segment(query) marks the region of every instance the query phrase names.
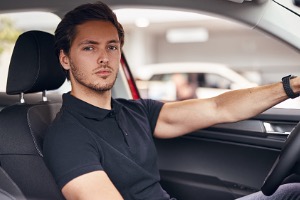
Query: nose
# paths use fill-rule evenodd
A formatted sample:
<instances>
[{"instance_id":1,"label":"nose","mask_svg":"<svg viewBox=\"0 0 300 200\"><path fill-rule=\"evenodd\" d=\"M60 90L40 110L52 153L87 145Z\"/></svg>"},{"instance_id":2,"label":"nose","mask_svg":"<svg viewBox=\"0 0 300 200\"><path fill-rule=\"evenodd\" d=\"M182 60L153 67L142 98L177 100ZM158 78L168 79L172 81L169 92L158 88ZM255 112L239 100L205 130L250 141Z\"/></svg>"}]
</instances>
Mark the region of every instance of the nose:
<instances>
[{"instance_id":1,"label":"nose","mask_svg":"<svg viewBox=\"0 0 300 200\"><path fill-rule=\"evenodd\" d=\"M103 64L108 63L109 59L108 57L108 53L104 50L103 50L101 51L100 51L98 59L98 63L101 64Z\"/></svg>"}]
</instances>

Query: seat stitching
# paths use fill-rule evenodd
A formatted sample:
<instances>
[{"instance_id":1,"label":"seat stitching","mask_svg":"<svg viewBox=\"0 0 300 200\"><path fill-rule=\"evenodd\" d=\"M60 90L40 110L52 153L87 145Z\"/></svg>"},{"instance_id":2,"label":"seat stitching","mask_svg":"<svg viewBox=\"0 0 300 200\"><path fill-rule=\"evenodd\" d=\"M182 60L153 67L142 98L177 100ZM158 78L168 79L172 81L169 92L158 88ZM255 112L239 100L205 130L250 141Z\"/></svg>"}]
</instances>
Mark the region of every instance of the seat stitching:
<instances>
[{"instance_id":1,"label":"seat stitching","mask_svg":"<svg viewBox=\"0 0 300 200\"><path fill-rule=\"evenodd\" d=\"M34 134L34 132L32 128L32 126L30 122L29 115L29 111L34 108L37 107L42 107L46 105L35 105L37 106L31 107L29 108L27 114L27 121L30 131L31 136L32 136L35 147L38 152L38 153L42 158L43 156L43 154L39 148L37 142L36 138ZM54 103L56 104L51 104L53 105L57 104L57 105L60 103Z\"/></svg>"}]
</instances>

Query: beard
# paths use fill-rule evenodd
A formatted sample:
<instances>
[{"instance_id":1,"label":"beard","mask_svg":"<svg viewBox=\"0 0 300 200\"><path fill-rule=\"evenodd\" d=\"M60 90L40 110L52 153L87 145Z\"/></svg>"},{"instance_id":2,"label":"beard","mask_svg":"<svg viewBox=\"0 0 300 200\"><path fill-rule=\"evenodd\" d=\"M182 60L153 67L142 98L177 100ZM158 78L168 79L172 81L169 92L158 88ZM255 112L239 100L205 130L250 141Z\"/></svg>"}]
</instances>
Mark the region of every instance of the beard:
<instances>
[{"instance_id":1,"label":"beard","mask_svg":"<svg viewBox=\"0 0 300 200\"><path fill-rule=\"evenodd\" d=\"M111 77L102 78L100 79L104 80L97 83L94 83L90 82L88 78L84 73L80 72L77 66L71 61L70 64L70 69L74 79L83 86L94 91L103 93L104 92L111 90L114 85L117 78L117 73L111 75L111 76L113 75L112 80L108 82L109 79L111 79ZM103 65L98 68L107 68L112 71L114 70L110 67L106 65Z\"/></svg>"}]
</instances>

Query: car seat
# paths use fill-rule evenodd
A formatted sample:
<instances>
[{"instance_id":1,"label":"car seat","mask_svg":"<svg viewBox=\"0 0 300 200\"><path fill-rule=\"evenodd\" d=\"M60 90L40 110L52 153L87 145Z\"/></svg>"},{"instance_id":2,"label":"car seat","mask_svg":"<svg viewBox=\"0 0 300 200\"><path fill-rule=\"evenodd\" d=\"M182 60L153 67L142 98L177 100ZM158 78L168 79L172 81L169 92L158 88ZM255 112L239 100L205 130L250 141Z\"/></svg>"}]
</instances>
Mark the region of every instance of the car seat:
<instances>
[{"instance_id":1,"label":"car seat","mask_svg":"<svg viewBox=\"0 0 300 200\"><path fill-rule=\"evenodd\" d=\"M44 163L43 158L42 143L44 137L45 131L61 107L61 103L52 103L46 100L46 91L58 89L65 82L65 75L54 52L54 37L52 34L40 31L28 31L19 36L14 48L9 68L6 93L10 95L20 94L20 102L5 108L0 112L0 165L16 184L27 199L52 199L64 199L55 182L51 174ZM26 103L26 94L41 92L41 100L33 104Z\"/></svg>"},{"instance_id":2,"label":"car seat","mask_svg":"<svg viewBox=\"0 0 300 200\"><path fill-rule=\"evenodd\" d=\"M26 200L26 199L23 194L15 183L3 169L3 168L0 167L0 199L3 200Z\"/></svg>"}]
</instances>

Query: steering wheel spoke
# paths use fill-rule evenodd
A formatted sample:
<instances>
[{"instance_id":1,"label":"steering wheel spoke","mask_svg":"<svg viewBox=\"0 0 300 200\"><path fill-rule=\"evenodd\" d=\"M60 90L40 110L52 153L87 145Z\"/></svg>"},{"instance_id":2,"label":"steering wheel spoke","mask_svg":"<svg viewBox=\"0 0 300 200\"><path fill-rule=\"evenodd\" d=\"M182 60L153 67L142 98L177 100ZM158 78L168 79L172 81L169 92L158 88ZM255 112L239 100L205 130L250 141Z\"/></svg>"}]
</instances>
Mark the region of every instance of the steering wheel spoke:
<instances>
[{"instance_id":1,"label":"steering wheel spoke","mask_svg":"<svg viewBox=\"0 0 300 200\"><path fill-rule=\"evenodd\" d=\"M282 150L280 154L276 160L274 164L266 178L261 189L262 192L267 196L271 196L277 189L281 184L285 178L292 174L292 169L296 163L300 155L300 123L298 123L292 131L288 137Z\"/></svg>"}]
</instances>

